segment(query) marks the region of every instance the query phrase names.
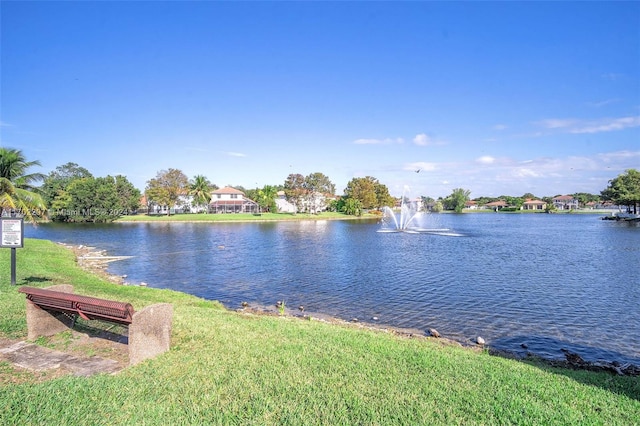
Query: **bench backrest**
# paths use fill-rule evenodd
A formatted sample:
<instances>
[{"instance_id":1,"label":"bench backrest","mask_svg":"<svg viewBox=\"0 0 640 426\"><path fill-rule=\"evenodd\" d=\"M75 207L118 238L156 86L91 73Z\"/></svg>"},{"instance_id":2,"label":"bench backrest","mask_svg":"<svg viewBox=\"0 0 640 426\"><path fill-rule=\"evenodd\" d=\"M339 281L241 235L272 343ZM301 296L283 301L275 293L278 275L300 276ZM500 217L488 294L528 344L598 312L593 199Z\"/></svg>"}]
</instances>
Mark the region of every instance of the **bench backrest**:
<instances>
[{"instance_id":1,"label":"bench backrest","mask_svg":"<svg viewBox=\"0 0 640 426\"><path fill-rule=\"evenodd\" d=\"M133 306L129 303L114 301L92 297L26 286L21 286L18 291L26 294L27 299L36 305L46 310L53 310L73 314L77 314L84 319L91 320L96 319L109 321L127 325L131 324L134 312Z\"/></svg>"}]
</instances>

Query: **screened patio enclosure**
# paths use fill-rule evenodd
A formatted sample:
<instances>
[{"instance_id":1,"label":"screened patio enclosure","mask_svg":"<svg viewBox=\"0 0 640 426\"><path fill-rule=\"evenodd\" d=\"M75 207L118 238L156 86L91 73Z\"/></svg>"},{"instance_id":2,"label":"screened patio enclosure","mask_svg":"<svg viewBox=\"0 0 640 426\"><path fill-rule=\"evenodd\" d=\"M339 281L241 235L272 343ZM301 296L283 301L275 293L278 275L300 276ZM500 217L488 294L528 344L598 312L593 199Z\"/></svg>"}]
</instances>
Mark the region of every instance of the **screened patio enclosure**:
<instances>
[{"instance_id":1,"label":"screened patio enclosure","mask_svg":"<svg viewBox=\"0 0 640 426\"><path fill-rule=\"evenodd\" d=\"M212 201L209 205L209 213L259 213L259 205L255 202L249 199L234 199L230 200L218 200Z\"/></svg>"}]
</instances>

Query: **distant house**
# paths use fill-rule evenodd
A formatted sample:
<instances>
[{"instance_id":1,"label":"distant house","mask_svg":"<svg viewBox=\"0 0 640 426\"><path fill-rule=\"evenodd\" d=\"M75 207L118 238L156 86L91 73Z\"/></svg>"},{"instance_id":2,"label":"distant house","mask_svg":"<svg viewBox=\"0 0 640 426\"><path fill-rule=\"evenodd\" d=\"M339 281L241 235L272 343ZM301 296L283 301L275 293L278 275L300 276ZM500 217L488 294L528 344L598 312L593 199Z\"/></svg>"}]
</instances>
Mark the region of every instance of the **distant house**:
<instances>
[{"instance_id":1,"label":"distant house","mask_svg":"<svg viewBox=\"0 0 640 426\"><path fill-rule=\"evenodd\" d=\"M231 187L226 187L213 191L211 201L209 205L209 213L259 213L259 205L254 201L246 197L244 192Z\"/></svg>"},{"instance_id":2,"label":"distant house","mask_svg":"<svg viewBox=\"0 0 640 426\"><path fill-rule=\"evenodd\" d=\"M502 209L508 207L508 205L506 201L502 200L498 200L493 202L487 203L485 204L485 208L488 208L497 211Z\"/></svg>"},{"instance_id":3,"label":"distant house","mask_svg":"<svg viewBox=\"0 0 640 426\"><path fill-rule=\"evenodd\" d=\"M295 205L286 200L285 191L278 191L276 200L275 200L278 212L285 213L296 213L297 209Z\"/></svg>"},{"instance_id":4,"label":"distant house","mask_svg":"<svg viewBox=\"0 0 640 426\"><path fill-rule=\"evenodd\" d=\"M561 210L571 210L578 209L579 205L579 201L571 195L564 195L558 196L553 198L552 202L556 209Z\"/></svg>"},{"instance_id":5,"label":"distant house","mask_svg":"<svg viewBox=\"0 0 640 426\"><path fill-rule=\"evenodd\" d=\"M546 202L537 199L533 200L529 199L529 200L525 201L522 206L522 210L528 210L541 211L545 210L547 206Z\"/></svg>"},{"instance_id":6,"label":"distant house","mask_svg":"<svg viewBox=\"0 0 640 426\"><path fill-rule=\"evenodd\" d=\"M475 210L478 209L478 205L476 201L470 200L465 202L465 209Z\"/></svg>"},{"instance_id":7,"label":"distant house","mask_svg":"<svg viewBox=\"0 0 640 426\"><path fill-rule=\"evenodd\" d=\"M149 201L145 194L140 198L140 207L137 212L152 215L161 215L187 213L199 213L205 211L202 207L193 205L193 197L186 195L179 196L174 207L170 208L166 205L161 205L154 201Z\"/></svg>"}]
</instances>

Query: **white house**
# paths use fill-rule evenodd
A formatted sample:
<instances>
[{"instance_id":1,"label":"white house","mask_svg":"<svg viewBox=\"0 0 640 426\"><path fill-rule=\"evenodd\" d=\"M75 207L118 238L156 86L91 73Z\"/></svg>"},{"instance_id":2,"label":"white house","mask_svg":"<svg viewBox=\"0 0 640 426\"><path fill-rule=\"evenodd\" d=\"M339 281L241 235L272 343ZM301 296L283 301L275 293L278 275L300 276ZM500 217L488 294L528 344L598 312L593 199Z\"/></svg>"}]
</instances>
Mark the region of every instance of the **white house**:
<instances>
[{"instance_id":1,"label":"white house","mask_svg":"<svg viewBox=\"0 0 640 426\"><path fill-rule=\"evenodd\" d=\"M579 205L579 201L571 195L564 195L555 197L552 201L557 210L571 210L578 209Z\"/></svg>"},{"instance_id":2,"label":"white house","mask_svg":"<svg viewBox=\"0 0 640 426\"><path fill-rule=\"evenodd\" d=\"M284 191L277 191L277 197L275 200L278 212L287 213L296 213L297 210L295 205L286 200L286 197Z\"/></svg>"},{"instance_id":3,"label":"white house","mask_svg":"<svg viewBox=\"0 0 640 426\"><path fill-rule=\"evenodd\" d=\"M211 201L209 205L209 213L260 213L259 205L254 201L245 196L244 192L231 187L226 187L213 191Z\"/></svg>"}]
</instances>

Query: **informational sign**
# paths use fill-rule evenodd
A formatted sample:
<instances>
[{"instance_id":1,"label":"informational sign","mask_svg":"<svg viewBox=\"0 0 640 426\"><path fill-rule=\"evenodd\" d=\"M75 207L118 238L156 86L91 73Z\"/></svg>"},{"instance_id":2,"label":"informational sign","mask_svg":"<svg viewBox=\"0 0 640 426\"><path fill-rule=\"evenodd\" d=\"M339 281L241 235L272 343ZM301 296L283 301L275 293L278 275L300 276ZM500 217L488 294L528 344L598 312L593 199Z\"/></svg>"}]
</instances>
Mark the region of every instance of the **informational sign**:
<instances>
[{"instance_id":1,"label":"informational sign","mask_svg":"<svg viewBox=\"0 0 640 426\"><path fill-rule=\"evenodd\" d=\"M0 247L7 248L22 248L23 246L24 235L23 218L16 218L2 217L0 220L1 236L0 243Z\"/></svg>"}]
</instances>

